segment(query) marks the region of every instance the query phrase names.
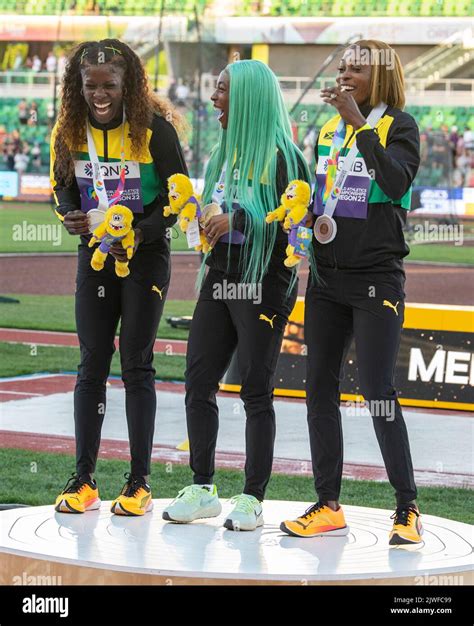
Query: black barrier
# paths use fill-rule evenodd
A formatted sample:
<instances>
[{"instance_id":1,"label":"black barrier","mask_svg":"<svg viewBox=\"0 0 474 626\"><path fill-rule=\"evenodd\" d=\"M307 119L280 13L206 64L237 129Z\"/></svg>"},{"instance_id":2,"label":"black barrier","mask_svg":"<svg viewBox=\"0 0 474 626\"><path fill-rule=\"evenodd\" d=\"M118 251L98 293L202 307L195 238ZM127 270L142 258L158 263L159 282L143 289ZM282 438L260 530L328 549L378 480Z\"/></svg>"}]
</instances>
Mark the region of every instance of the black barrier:
<instances>
[{"instance_id":1,"label":"black barrier","mask_svg":"<svg viewBox=\"0 0 474 626\"><path fill-rule=\"evenodd\" d=\"M412 406L434 407L474 411L474 353L474 307L454 307L427 305L406 305L406 320L402 334L395 375L395 383L398 390L401 404ZM275 395L305 397L306 361L302 317L303 301L299 300L287 326L275 376ZM341 385L341 400L353 400L360 396L355 348L353 343L348 354L345 365L345 375ZM241 383L235 353L221 386L224 391L238 391Z\"/></svg>"}]
</instances>

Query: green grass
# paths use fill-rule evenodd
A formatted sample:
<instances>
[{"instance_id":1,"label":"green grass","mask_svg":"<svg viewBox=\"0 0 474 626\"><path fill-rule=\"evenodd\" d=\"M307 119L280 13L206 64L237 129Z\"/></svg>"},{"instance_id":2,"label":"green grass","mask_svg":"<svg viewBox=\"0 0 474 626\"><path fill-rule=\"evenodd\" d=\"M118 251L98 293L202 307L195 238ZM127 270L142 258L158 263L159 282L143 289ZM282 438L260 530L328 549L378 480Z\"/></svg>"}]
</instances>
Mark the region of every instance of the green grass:
<instances>
[{"instance_id":1,"label":"green grass","mask_svg":"<svg viewBox=\"0 0 474 626\"><path fill-rule=\"evenodd\" d=\"M74 458L70 455L11 449L0 449L0 470L2 477L0 485L0 503L22 503L32 505L42 505L51 504L62 488L68 477L74 470ZM420 487L418 500L422 512L468 523L474 523L473 493L468 490L436 487ZM388 483L368 481L354 481L343 479L341 501L345 504L390 509L394 508L393 490ZM180 488L192 481L192 474L187 465L153 463L151 479L154 498L174 498ZM312 479L308 477L273 474L266 495L267 499L294 500L312 502L315 498ZM98 460L96 478L99 484L101 500L111 500L118 494L123 484L123 473L130 470L127 461L111 460ZM221 497L228 498L240 493L243 487L243 472L232 470L217 470L215 480Z\"/></svg>"},{"instance_id":2,"label":"green grass","mask_svg":"<svg viewBox=\"0 0 474 626\"><path fill-rule=\"evenodd\" d=\"M77 252L78 237L69 235L64 228L59 229L60 241L56 230L52 231L60 245L53 245L54 241L17 241L13 239L14 229L18 224L21 228L24 221L29 225L51 224L57 227L59 223L50 205L45 203L31 204L15 202L0 202L0 253L15 252ZM411 245L411 252L407 260L448 262L453 263L466 263L474 265L474 247L437 244L424 244L420 245ZM183 251L188 250L185 236L179 229L174 228L171 246L173 251ZM23 234L23 228L18 231Z\"/></svg>"},{"instance_id":3,"label":"green grass","mask_svg":"<svg viewBox=\"0 0 474 626\"><path fill-rule=\"evenodd\" d=\"M13 303L0 303L0 327L39 330L51 330L67 332L75 332L74 307L74 296L62 295L63 296L41 295L7 294L1 294L21 300L19 304ZM187 340L189 332L184 329L174 329L166 322L166 318L172 316L179 316L192 315L195 307L195 301L179 300L166 300L164 311L157 334L158 338L169 339L182 339Z\"/></svg>"},{"instance_id":4,"label":"green grass","mask_svg":"<svg viewBox=\"0 0 474 626\"><path fill-rule=\"evenodd\" d=\"M469 246L465 245L461 246L438 244L417 244L409 243L410 249L410 255L404 260L409 261L434 261L442 263L458 263L474 265L474 246Z\"/></svg>"},{"instance_id":5,"label":"green grass","mask_svg":"<svg viewBox=\"0 0 474 626\"><path fill-rule=\"evenodd\" d=\"M13 202L0 202L0 253L43 252L55 253L76 252L79 241L79 237L69 235L63 227L56 228L61 225L50 205L44 203L32 204ZM24 234L28 235L28 225L52 225L53 229L45 230L50 241L32 241L24 240ZM185 235L178 228L174 228L171 245L172 251L183 251L188 249ZM22 227L25 221L27 226Z\"/></svg>"},{"instance_id":6,"label":"green grass","mask_svg":"<svg viewBox=\"0 0 474 626\"><path fill-rule=\"evenodd\" d=\"M63 227L59 228L60 223L49 204L22 204L16 203L13 207L8 203L0 203L0 252L73 252L77 250L78 238L68 234ZM14 236L23 236L23 221L28 225L37 225L41 224L55 226L51 231L53 241L27 241L15 239ZM17 226L21 226L18 233Z\"/></svg>"},{"instance_id":7,"label":"green grass","mask_svg":"<svg viewBox=\"0 0 474 626\"><path fill-rule=\"evenodd\" d=\"M80 361L80 353L79 348L67 347L51 347L17 344L12 344L0 342L0 352L2 356L0 360L0 377L23 375L41 372L76 372ZM184 380L185 356L181 355L155 354L154 363L157 378L161 380ZM113 356L110 375L120 376L121 372L119 355L118 350Z\"/></svg>"}]
</instances>

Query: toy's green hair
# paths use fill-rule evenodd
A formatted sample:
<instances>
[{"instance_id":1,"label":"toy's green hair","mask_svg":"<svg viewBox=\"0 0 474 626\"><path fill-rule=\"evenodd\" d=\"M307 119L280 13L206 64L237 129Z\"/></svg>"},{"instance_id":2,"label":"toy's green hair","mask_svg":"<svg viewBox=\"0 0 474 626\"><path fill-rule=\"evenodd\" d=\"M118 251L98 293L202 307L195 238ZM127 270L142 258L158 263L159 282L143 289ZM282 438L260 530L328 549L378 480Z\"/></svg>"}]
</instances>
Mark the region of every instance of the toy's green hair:
<instances>
[{"instance_id":1,"label":"toy's green hair","mask_svg":"<svg viewBox=\"0 0 474 626\"><path fill-rule=\"evenodd\" d=\"M278 223L266 224L265 219L268 212L275 209L279 203L275 187L277 163L277 151L279 151L287 166L288 181L298 178L298 167L303 168L306 181L310 181L309 169L301 152L293 142L289 115L285 107L277 77L264 63L254 60L236 61L226 67L230 80L230 96L228 128L220 131L219 142L212 151L205 177L203 203L211 202L213 191L220 177L222 168L226 164L226 170L224 198L228 207L232 207L232 198L237 198L246 215L244 234L246 238L240 258L243 283L259 283L267 271L277 231Z\"/></svg>"}]
</instances>

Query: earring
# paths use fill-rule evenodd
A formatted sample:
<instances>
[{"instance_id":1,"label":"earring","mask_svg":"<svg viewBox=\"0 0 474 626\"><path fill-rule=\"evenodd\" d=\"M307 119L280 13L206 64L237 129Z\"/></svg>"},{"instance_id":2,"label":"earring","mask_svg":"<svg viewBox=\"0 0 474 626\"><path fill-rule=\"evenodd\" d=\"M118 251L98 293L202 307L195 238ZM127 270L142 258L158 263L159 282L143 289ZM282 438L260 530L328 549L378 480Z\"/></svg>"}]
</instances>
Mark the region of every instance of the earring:
<instances>
[{"instance_id":1,"label":"earring","mask_svg":"<svg viewBox=\"0 0 474 626\"><path fill-rule=\"evenodd\" d=\"M83 96L84 96L82 87L80 90L80 94Z\"/></svg>"}]
</instances>

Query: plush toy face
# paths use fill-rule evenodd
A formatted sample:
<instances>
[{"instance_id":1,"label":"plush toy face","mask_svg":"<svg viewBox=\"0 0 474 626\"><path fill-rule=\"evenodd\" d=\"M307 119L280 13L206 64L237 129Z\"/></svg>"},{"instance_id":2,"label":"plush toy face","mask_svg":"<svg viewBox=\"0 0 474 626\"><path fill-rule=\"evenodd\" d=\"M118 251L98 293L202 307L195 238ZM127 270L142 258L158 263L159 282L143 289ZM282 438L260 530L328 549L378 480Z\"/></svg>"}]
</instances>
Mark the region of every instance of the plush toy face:
<instances>
[{"instance_id":1,"label":"plush toy face","mask_svg":"<svg viewBox=\"0 0 474 626\"><path fill-rule=\"evenodd\" d=\"M283 204L288 210L299 204L303 204L308 205L310 198L310 188L308 184L304 181L297 180L291 182L287 187L283 195Z\"/></svg>"},{"instance_id":2,"label":"plush toy face","mask_svg":"<svg viewBox=\"0 0 474 626\"><path fill-rule=\"evenodd\" d=\"M133 218L133 214L131 210L121 205L116 205L108 209L105 218L106 229L109 234L115 237L125 236L131 229Z\"/></svg>"},{"instance_id":3,"label":"plush toy face","mask_svg":"<svg viewBox=\"0 0 474 626\"><path fill-rule=\"evenodd\" d=\"M169 197L170 205L174 208L180 208L186 204L188 200L193 194L193 189L191 181L183 174L175 174L168 179L169 185Z\"/></svg>"},{"instance_id":4,"label":"plush toy face","mask_svg":"<svg viewBox=\"0 0 474 626\"><path fill-rule=\"evenodd\" d=\"M297 187L296 183L293 183L288 186L285 193L286 193L286 197L288 201L292 201L297 195Z\"/></svg>"}]
</instances>

